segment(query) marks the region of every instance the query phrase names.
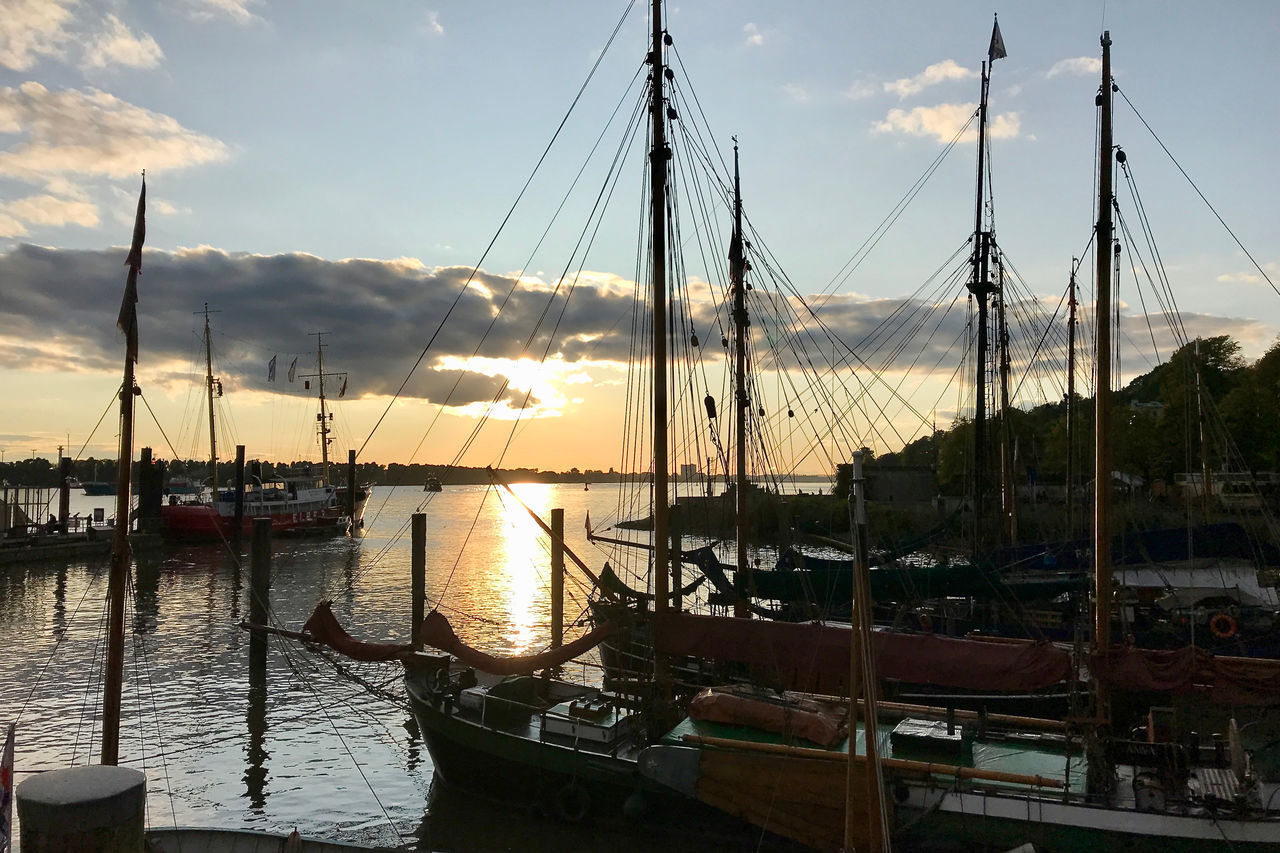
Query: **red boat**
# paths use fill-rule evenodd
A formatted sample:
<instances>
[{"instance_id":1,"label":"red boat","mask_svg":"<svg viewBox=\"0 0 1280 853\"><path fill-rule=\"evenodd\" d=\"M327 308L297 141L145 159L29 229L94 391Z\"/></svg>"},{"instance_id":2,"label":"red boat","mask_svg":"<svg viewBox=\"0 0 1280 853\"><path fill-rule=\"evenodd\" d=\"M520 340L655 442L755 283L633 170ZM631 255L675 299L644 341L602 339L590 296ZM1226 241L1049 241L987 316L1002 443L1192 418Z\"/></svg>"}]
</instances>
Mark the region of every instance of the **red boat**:
<instances>
[{"instance_id":1,"label":"red boat","mask_svg":"<svg viewBox=\"0 0 1280 853\"><path fill-rule=\"evenodd\" d=\"M251 484L245 489L241 533L245 536L251 535L254 518L271 518L273 534L342 534L362 525L363 511L369 495L368 487L357 487L353 516L347 513L346 488L328 485L322 476L285 476ZM235 493L232 488L219 491L216 500L186 499L170 495L169 502L160 509L163 533L174 538L193 539L231 538L235 524Z\"/></svg>"}]
</instances>

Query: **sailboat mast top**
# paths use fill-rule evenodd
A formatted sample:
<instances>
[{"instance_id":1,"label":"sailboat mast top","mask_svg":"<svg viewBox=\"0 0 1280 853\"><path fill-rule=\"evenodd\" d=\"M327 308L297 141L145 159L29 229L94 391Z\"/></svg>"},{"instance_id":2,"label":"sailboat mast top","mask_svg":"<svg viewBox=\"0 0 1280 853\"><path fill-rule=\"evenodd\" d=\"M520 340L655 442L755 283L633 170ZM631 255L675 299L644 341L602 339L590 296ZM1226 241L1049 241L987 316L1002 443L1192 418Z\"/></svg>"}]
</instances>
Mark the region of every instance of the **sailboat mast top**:
<instances>
[{"instance_id":1,"label":"sailboat mast top","mask_svg":"<svg viewBox=\"0 0 1280 853\"><path fill-rule=\"evenodd\" d=\"M212 372L211 345L211 334L209 320L210 311L206 302L203 310L204 320L204 335L206 355L206 386L208 409L211 479L211 487L216 500L218 490L217 455L216 431L214 405L214 394L215 382Z\"/></svg>"}]
</instances>

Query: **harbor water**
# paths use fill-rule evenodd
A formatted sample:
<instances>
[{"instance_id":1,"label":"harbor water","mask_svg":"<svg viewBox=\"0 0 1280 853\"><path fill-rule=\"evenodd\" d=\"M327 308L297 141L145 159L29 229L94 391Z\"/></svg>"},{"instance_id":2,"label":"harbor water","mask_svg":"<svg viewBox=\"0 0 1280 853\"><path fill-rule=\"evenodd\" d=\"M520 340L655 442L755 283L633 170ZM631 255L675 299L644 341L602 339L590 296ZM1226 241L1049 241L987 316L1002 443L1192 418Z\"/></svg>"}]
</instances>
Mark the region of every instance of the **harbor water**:
<instances>
[{"instance_id":1,"label":"harbor water","mask_svg":"<svg viewBox=\"0 0 1280 853\"><path fill-rule=\"evenodd\" d=\"M616 827L572 826L480 797L433 787L431 760L405 703L398 664L352 664L278 636L269 640L265 678L249 673L249 634L239 625L250 613L247 542L239 565L225 544L165 545L136 554L126 613L125 679L119 761L148 775L148 825L248 828L419 850L705 850L705 840L674 838L662 831L661 819ZM520 654L545 648L550 635L547 538L510 495L477 486L446 486L442 493L424 494L420 486L373 489L362 537L316 540L277 539L273 543L271 623L298 631L318 601L328 600L342 625L356 638L406 643L411 632L409 516L419 509L427 515L427 592L466 642L498 655ZM41 771L98 761L106 616L107 558L0 567L0 722L17 721L16 782ZM566 510L566 542L597 570L606 558L585 541L587 513L598 528L625 514L618 484L517 485L519 498L546 519L554 506ZM72 514L113 507L114 498L73 495ZM570 583L565 621L571 624L585 604L582 590ZM587 669L567 675L593 678Z\"/></svg>"}]
</instances>

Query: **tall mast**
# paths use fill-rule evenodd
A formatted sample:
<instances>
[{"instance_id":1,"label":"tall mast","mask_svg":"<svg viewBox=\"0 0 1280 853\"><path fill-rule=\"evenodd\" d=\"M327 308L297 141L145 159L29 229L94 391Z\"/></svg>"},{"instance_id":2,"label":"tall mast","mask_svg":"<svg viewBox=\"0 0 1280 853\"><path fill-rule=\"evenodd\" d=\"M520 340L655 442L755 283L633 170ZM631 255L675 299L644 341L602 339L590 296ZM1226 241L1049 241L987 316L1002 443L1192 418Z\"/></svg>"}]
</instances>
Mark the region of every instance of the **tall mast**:
<instances>
[{"instance_id":1,"label":"tall mast","mask_svg":"<svg viewBox=\"0 0 1280 853\"><path fill-rule=\"evenodd\" d=\"M974 530L974 557L980 552L983 542L984 499L986 466L986 374L988 354L988 308L987 297L992 291L988 277L988 259L990 244L990 234L983 231L982 215L984 206L985 136L989 82L988 65L983 63L981 73L981 96L979 110L977 184L971 279L968 288L977 301L978 315L977 344L975 359L974 469L973 488Z\"/></svg>"},{"instance_id":2,"label":"tall mast","mask_svg":"<svg viewBox=\"0 0 1280 853\"><path fill-rule=\"evenodd\" d=\"M1074 428L1075 406L1075 340L1077 320L1076 277L1076 259L1073 257L1069 287L1068 353L1066 409L1067 414L1066 455L1066 517L1067 523L1066 527L1068 540L1075 538L1074 517Z\"/></svg>"},{"instance_id":3,"label":"tall mast","mask_svg":"<svg viewBox=\"0 0 1280 853\"><path fill-rule=\"evenodd\" d=\"M734 228L729 253L731 286L734 301L733 316L735 331L735 386L736 514L737 568L738 594L734 606L735 616L746 618L749 614L746 599L752 587L747 549L747 421L749 413L749 397L746 382L746 342L748 322L745 294L745 262L742 229L742 212L738 160L738 146L734 145Z\"/></svg>"},{"instance_id":4,"label":"tall mast","mask_svg":"<svg viewBox=\"0 0 1280 853\"><path fill-rule=\"evenodd\" d=\"M664 615L668 607L669 583L668 435L668 421L666 267L666 203L665 186L670 152L665 141L663 31L660 0L652 0L651 94L652 148L650 154L651 202L653 377L653 436L654 480L653 484L654 608L655 616Z\"/></svg>"},{"instance_id":5,"label":"tall mast","mask_svg":"<svg viewBox=\"0 0 1280 853\"><path fill-rule=\"evenodd\" d=\"M1097 249L1096 285L1097 369L1095 447L1095 511L1094 515L1095 603L1094 647L1096 652L1104 652L1110 648L1110 613L1112 592L1110 511L1111 497L1111 452L1109 434L1111 383L1111 271L1113 251L1112 218L1112 110L1109 30L1101 36L1102 56L1102 78L1100 96L1099 191L1096 241ZM1097 695L1099 718L1106 715L1106 697L1100 691Z\"/></svg>"},{"instance_id":6,"label":"tall mast","mask_svg":"<svg viewBox=\"0 0 1280 853\"><path fill-rule=\"evenodd\" d=\"M216 431L214 405L215 380L212 374L211 347L211 337L208 306L206 302L203 310L204 320L204 333L206 356L206 388L207 394L210 452L211 484L213 495L216 502L218 487Z\"/></svg>"},{"instance_id":7,"label":"tall mast","mask_svg":"<svg viewBox=\"0 0 1280 853\"><path fill-rule=\"evenodd\" d=\"M318 431L322 454L323 476L328 483L329 471L329 462L328 449L330 428L329 428L324 387L323 352L322 332L317 332L317 363L318 388L319 404L320 409L318 418L319 422Z\"/></svg>"},{"instance_id":8,"label":"tall mast","mask_svg":"<svg viewBox=\"0 0 1280 853\"><path fill-rule=\"evenodd\" d=\"M137 300L137 278L140 272L142 248L145 236L145 171L137 209L131 249L126 262L130 269L118 323L127 336L126 355L120 392L120 440L118 458L116 508L108 581L108 635L103 684L103 730L100 759L103 765L115 765L118 760L119 734L123 669L125 595L130 563L129 526L134 408L134 396L140 392L135 386L135 364L138 353L136 304Z\"/></svg>"}]
</instances>

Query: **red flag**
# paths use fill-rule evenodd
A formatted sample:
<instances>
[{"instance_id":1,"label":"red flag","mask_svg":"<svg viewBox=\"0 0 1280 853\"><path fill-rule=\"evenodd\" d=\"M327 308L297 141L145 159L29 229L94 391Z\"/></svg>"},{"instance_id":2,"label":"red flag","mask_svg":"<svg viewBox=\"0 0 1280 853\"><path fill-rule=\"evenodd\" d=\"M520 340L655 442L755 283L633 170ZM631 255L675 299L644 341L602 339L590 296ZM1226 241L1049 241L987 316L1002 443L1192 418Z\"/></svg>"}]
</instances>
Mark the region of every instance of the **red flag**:
<instances>
[{"instance_id":1,"label":"red flag","mask_svg":"<svg viewBox=\"0 0 1280 853\"><path fill-rule=\"evenodd\" d=\"M136 306L138 300L137 280L142 264L142 249L145 238L145 172L137 208L132 244L125 263L129 268L126 287L117 323L118 327L127 335L127 356L135 363L138 358L138 344Z\"/></svg>"},{"instance_id":2,"label":"red flag","mask_svg":"<svg viewBox=\"0 0 1280 853\"><path fill-rule=\"evenodd\" d=\"M14 792L13 779L15 724L10 722L0 761L0 853L11 850L12 818L12 807Z\"/></svg>"}]
</instances>

